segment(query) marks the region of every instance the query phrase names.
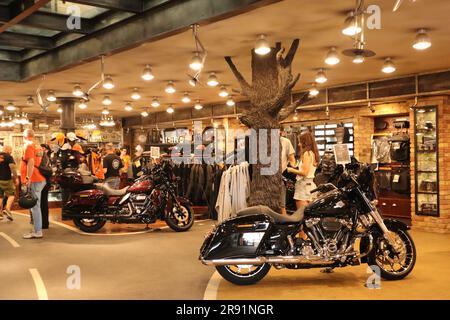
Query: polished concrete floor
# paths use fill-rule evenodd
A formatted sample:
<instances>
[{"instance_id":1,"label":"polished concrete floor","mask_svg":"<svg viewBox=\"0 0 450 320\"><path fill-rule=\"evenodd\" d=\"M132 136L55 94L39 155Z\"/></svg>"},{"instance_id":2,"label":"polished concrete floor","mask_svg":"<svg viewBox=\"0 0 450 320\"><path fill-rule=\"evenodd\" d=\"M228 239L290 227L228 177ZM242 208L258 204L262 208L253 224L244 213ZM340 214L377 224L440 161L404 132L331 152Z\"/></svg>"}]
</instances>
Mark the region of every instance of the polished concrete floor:
<instances>
[{"instance_id":1,"label":"polished concrete floor","mask_svg":"<svg viewBox=\"0 0 450 320\"><path fill-rule=\"evenodd\" d=\"M220 278L213 267L203 266L198 260L198 253L205 234L213 225L213 221L199 221L188 233L176 233L164 226L151 232L130 234L125 232L93 235L84 235L76 232L68 226L52 223L43 240L25 240L21 238L22 234L30 229L29 217L16 214L14 222L0 222L0 299L202 299L400 299L450 299L450 236L420 232L411 232L419 252L415 270L403 281L381 281L381 289L369 289L364 286L368 277L366 265L336 269L334 273L324 274L317 269L303 270L271 270L267 277L257 284L250 286L235 286ZM75 278L67 271L80 269L80 277ZM78 290L70 287L79 280L81 286ZM123 226L115 226L124 231Z\"/></svg>"}]
</instances>

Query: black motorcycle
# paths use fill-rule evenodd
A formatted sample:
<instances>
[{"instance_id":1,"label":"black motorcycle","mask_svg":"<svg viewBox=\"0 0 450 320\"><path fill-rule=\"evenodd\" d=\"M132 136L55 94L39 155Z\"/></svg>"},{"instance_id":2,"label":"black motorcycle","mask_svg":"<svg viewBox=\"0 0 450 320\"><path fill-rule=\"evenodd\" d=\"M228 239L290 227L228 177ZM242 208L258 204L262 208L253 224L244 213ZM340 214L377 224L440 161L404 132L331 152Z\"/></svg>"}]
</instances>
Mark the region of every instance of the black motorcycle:
<instances>
[{"instance_id":1,"label":"black motorcycle","mask_svg":"<svg viewBox=\"0 0 450 320\"><path fill-rule=\"evenodd\" d=\"M412 271L416 260L416 251L414 243L408 232L409 227L400 221L392 219L383 219L376 206L375 194L373 188L373 172L369 166L357 163L349 165L342 172L336 185L328 183L319 187L311 192L319 192L318 198L306 207L298 210L292 215L281 215L264 206L250 207L239 212L236 217L223 222L207 235L200 252L200 259L203 264L215 266L218 272L227 280L235 284L244 285L256 283L264 277L272 266L278 269L332 268L350 266L366 263L384 279L397 280L404 278ZM295 236L302 230L307 234L307 241Z\"/></svg>"}]
</instances>

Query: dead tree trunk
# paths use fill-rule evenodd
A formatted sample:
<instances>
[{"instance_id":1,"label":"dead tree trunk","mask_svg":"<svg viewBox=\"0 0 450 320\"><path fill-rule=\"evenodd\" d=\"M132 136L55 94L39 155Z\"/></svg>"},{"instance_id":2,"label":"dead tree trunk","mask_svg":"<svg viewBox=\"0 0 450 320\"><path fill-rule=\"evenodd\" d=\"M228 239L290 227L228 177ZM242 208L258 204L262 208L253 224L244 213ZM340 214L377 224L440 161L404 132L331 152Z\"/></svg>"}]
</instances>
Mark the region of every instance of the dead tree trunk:
<instances>
[{"instance_id":1,"label":"dead tree trunk","mask_svg":"<svg viewBox=\"0 0 450 320\"><path fill-rule=\"evenodd\" d=\"M293 41L289 51L285 57L280 43L277 43L270 53L264 56L257 55L252 49L252 84L249 84L238 70L230 57L224 57L239 82L241 89L241 94L249 98L250 102L250 106L244 110L240 120L243 124L258 131L260 129L267 129L269 152L272 143L271 138L271 129L280 129L280 122L287 118L300 105L308 99L307 93L299 100L287 106L286 103L290 101L292 89L300 78L300 73L294 78L292 74L291 65L299 45L299 39ZM271 165L262 165L259 160L257 164L253 166L253 171L250 196L249 205L266 205L277 211L280 209L280 187L282 183L281 172L281 164L278 164L280 168L276 174L272 175L261 175L261 169ZM277 157L279 162L281 157Z\"/></svg>"}]
</instances>

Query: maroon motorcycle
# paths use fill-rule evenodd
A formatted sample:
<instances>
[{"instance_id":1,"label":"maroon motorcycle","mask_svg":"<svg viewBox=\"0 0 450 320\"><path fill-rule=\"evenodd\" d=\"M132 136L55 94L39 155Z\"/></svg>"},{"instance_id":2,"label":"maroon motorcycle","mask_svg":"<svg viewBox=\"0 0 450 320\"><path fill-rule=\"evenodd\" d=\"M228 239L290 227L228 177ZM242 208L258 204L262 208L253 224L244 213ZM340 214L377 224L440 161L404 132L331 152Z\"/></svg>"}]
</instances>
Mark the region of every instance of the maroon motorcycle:
<instances>
[{"instance_id":1,"label":"maroon motorcycle","mask_svg":"<svg viewBox=\"0 0 450 320\"><path fill-rule=\"evenodd\" d=\"M114 223L141 224L151 224L159 220L165 221L170 228L178 232L188 231L194 223L194 213L188 200L176 195L176 178L173 174L172 167L168 162L155 166L152 170L144 171L142 176L135 180L132 185L120 190L112 189L108 185L96 183L91 176L82 176L79 172L67 169L59 175L57 180L63 191L63 205L62 214L63 220L72 220L79 229L85 232L93 233L101 229L107 221Z\"/></svg>"}]
</instances>

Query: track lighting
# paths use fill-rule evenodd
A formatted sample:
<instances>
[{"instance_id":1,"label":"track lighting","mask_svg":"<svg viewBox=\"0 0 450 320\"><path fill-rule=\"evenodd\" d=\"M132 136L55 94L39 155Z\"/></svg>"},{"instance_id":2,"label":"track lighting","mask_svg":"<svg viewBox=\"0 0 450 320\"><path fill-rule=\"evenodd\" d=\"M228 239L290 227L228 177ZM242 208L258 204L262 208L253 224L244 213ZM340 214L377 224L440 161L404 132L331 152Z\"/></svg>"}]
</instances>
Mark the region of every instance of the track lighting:
<instances>
[{"instance_id":1,"label":"track lighting","mask_svg":"<svg viewBox=\"0 0 450 320\"><path fill-rule=\"evenodd\" d=\"M219 93L219 96L224 98L228 97L229 94L228 91L225 86L222 86Z\"/></svg>"},{"instance_id":2,"label":"track lighting","mask_svg":"<svg viewBox=\"0 0 450 320\"><path fill-rule=\"evenodd\" d=\"M115 86L113 82L112 77L110 75L106 75L104 80L103 83L103 87L108 90L110 90L114 88Z\"/></svg>"},{"instance_id":3,"label":"track lighting","mask_svg":"<svg viewBox=\"0 0 450 320\"><path fill-rule=\"evenodd\" d=\"M335 65L339 63L340 61L337 51L336 52L336 47L332 47L327 54L327 55L325 59L325 63L329 65Z\"/></svg>"},{"instance_id":4,"label":"track lighting","mask_svg":"<svg viewBox=\"0 0 450 320\"><path fill-rule=\"evenodd\" d=\"M151 104L152 107L156 108L160 106L160 104L159 100L155 97L154 97Z\"/></svg>"},{"instance_id":5,"label":"track lighting","mask_svg":"<svg viewBox=\"0 0 450 320\"><path fill-rule=\"evenodd\" d=\"M265 34L261 34L258 36L258 40L256 42L254 50L258 55L266 55L271 52L271 48L266 38L266 36Z\"/></svg>"},{"instance_id":6,"label":"track lighting","mask_svg":"<svg viewBox=\"0 0 450 320\"><path fill-rule=\"evenodd\" d=\"M138 88L134 88L132 93L131 97L133 100L137 100L141 99L141 96L139 92Z\"/></svg>"},{"instance_id":7,"label":"track lighting","mask_svg":"<svg viewBox=\"0 0 450 320\"><path fill-rule=\"evenodd\" d=\"M328 81L326 80L328 80L324 69L320 69L317 74L315 80L318 83L322 84L326 82Z\"/></svg>"},{"instance_id":8,"label":"track lighting","mask_svg":"<svg viewBox=\"0 0 450 320\"><path fill-rule=\"evenodd\" d=\"M315 84L313 84L311 88L309 90L309 95L313 97L317 96L319 94L319 90L317 88Z\"/></svg>"},{"instance_id":9,"label":"track lighting","mask_svg":"<svg viewBox=\"0 0 450 320\"><path fill-rule=\"evenodd\" d=\"M108 108L105 107L102 111L102 114L105 115L109 115L110 114L110 110L109 112Z\"/></svg>"},{"instance_id":10,"label":"track lighting","mask_svg":"<svg viewBox=\"0 0 450 320\"><path fill-rule=\"evenodd\" d=\"M192 70L197 71L201 70L203 67L203 63L199 52L195 52L194 56L193 56L189 65L189 66Z\"/></svg>"},{"instance_id":11,"label":"track lighting","mask_svg":"<svg viewBox=\"0 0 450 320\"><path fill-rule=\"evenodd\" d=\"M233 98L230 97L227 101L227 103L226 101L227 106L231 107L235 106L235 102Z\"/></svg>"},{"instance_id":12,"label":"track lighting","mask_svg":"<svg viewBox=\"0 0 450 320\"><path fill-rule=\"evenodd\" d=\"M354 36L360 33L361 33L362 29L358 24L357 17L356 17L354 12L353 11L349 13L349 14L345 21L345 25L343 30L342 31L343 34L349 36Z\"/></svg>"},{"instance_id":13,"label":"track lighting","mask_svg":"<svg viewBox=\"0 0 450 320\"><path fill-rule=\"evenodd\" d=\"M72 94L77 97L80 97L84 95L84 92L82 90L80 85L78 83L76 86L75 84Z\"/></svg>"},{"instance_id":14,"label":"track lighting","mask_svg":"<svg viewBox=\"0 0 450 320\"><path fill-rule=\"evenodd\" d=\"M133 108L130 102L127 102L124 108L126 112L127 111L130 112L131 110L132 112Z\"/></svg>"},{"instance_id":15,"label":"track lighting","mask_svg":"<svg viewBox=\"0 0 450 320\"><path fill-rule=\"evenodd\" d=\"M191 100L188 93L186 92L185 92L181 100L183 103L190 103L191 101Z\"/></svg>"},{"instance_id":16,"label":"track lighting","mask_svg":"<svg viewBox=\"0 0 450 320\"><path fill-rule=\"evenodd\" d=\"M6 107L6 110L9 111L15 111L16 109L15 105L11 102L9 102Z\"/></svg>"},{"instance_id":17,"label":"track lighting","mask_svg":"<svg viewBox=\"0 0 450 320\"><path fill-rule=\"evenodd\" d=\"M87 104L84 102L82 102L78 104L78 107L83 110L87 108Z\"/></svg>"},{"instance_id":18,"label":"track lighting","mask_svg":"<svg viewBox=\"0 0 450 320\"><path fill-rule=\"evenodd\" d=\"M167 110L167 113L171 114L174 113L174 109L172 105L171 105L167 108L166 112Z\"/></svg>"},{"instance_id":19,"label":"track lighting","mask_svg":"<svg viewBox=\"0 0 450 320\"><path fill-rule=\"evenodd\" d=\"M59 113L63 113L63 109L60 105L57 109L58 114Z\"/></svg>"},{"instance_id":20,"label":"track lighting","mask_svg":"<svg viewBox=\"0 0 450 320\"><path fill-rule=\"evenodd\" d=\"M55 102L57 99L53 90L50 90L47 95L46 97L47 101L51 102Z\"/></svg>"},{"instance_id":21,"label":"track lighting","mask_svg":"<svg viewBox=\"0 0 450 320\"><path fill-rule=\"evenodd\" d=\"M430 46L431 48L431 42L430 38L427 33L426 29L423 29L423 28L419 30L416 36L413 46L414 49L419 50L424 50L429 48Z\"/></svg>"},{"instance_id":22,"label":"track lighting","mask_svg":"<svg viewBox=\"0 0 450 320\"><path fill-rule=\"evenodd\" d=\"M166 93L172 94L176 92L176 91L173 81L169 81L169 82L166 87L165 90Z\"/></svg>"},{"instance_id":23,"label":"track lighting","mask_svg":"<svg viewBox=\"0 0 450 320\"><path fill-rule=\"evenodd\" d=\"M218 79L215 73L214 72L210 73L210 74L207 82L208 86L214 87L218 86L219 82L218 83Z\"/></svg>"},{"instance_id":24,"label":"track lighting","mask_svg":"<svg viewBox=\"0 0 450 320\"><path fill-rule=\"evenodd\" d=\"M108 105L108 106L112 104L112 101L110 97L109 96L105 96L102 101L103 105Z\"/></svg>"},{"instance_id":25,"label":"track lighting","mask_svg":"<svg viewBox=\"0 0 450 320\"><path fill-rule=\"evenodd\" d=\"M386 58L382 68L382 72L387 73L392 73L396 71L396 68L391 58Z\"/></svg>"},{"instance_id":26,"label":"track lighting","mask_svg":"<svg viewBox=\"0 0 450 320\"><path fill-rule=\"evenodd\" d=\"M200 110L204 108L203 107L201 103L200 104L200 100L197 100L194 106L194 107L196 110Z\"/></svg>"},{"instance_id":27,"label":"track lighting","mask_svg":"<svg viewBox=\"0 0 450 320\"><path fill-rule=\"evenodd\" d=\"M141 115L143 117L148 117L149 115L148 109L147 109L143 111L142 110Z\"/></svg>"},{"instance_id":28,"label":"track lighting","mask_svg":"<svg viewBox=\"0 0 450 320\"><path fill-rule=\"evenodd\" d=\"M152 72L151 66L147 64L142 73L141 78L146 81L150 81L154 79L154 76Z\"/></svg>"},{"instance_id":29,"label":"track lighting","mask_svg":"<svg viewBox=\"0 0 450 320\"><path fill-rule=\"evenodd\" d=\"M32 96L29 96L27 99L27 105L31 105L30 106L34 105L34 100Z\"/></svg>"},{"instance_id":30,"label":"track lighting","mask_svg":"<svg viewBox=\"0 0 450 320\"><path fill-rule=\"evenodd\" d=\"M356 64L360 64L364 62L365 60L365 59L364 55L358 55L360 54L356 55L353 59L352 62Z\"/></svg>"}]
</instances>

